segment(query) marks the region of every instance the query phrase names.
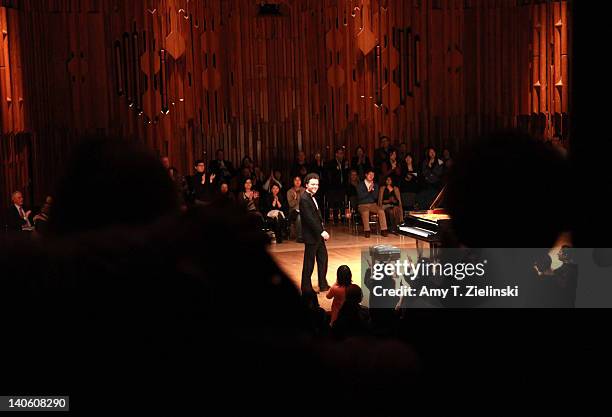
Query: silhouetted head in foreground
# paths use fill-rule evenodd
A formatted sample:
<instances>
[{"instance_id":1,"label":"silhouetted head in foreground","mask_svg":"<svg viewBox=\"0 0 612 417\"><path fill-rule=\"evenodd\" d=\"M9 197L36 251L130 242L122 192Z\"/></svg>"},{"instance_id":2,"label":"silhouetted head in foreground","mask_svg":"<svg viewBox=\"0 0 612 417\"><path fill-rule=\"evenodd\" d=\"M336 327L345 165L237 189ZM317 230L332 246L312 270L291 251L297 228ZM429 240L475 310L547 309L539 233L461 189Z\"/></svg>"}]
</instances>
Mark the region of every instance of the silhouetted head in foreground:
<instances>
[{"instance_id":1,"label":"silhouetted head in foreground","mask_svg":"<svg viewBox=\"0 0 612 417\"><path fill-rule=\"evenodd\" d=\"M463 150L456 160L449 176L446 198L447 205L458 240L468 247L529 247L548 248L552 246L560 233L568 227L570 199L575 192L571 185L566 160L553 149L527 135L514 131L505 131L480 139Z\"/></svg>"},{"instance_id":2,"label":"silhouetted head in foreground","mask_svg":"<svg viewBox=\"0 0 612 417\"><path fill-rule=\"evenodd\" d=\"M52 218L52 230L59 234L68 234L79 231L101 229L109 226L132 225L145 225L164 215L173 214L178 211L177 193L174 184L158 158L141 144L112 138L90 138L77 145L58 184Z\"/></svg>"}]
</instances>

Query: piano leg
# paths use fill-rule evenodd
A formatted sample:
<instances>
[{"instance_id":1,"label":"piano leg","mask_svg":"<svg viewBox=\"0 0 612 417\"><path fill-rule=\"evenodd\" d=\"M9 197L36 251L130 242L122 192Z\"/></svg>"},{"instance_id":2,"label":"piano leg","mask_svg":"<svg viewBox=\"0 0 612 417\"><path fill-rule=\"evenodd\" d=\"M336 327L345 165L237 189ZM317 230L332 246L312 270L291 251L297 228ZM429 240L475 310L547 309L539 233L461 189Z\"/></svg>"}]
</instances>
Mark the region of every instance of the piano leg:
<instances>
[{"instance_id":1,"label":"piano leg","mask_svg":"<svg viewBox=\"0 0 612 417\"><path fill-rule=\"evenodd\" d=\"M423 256L423 242L418 239L415 239L418 259L421 259Z\"/></svg>"}]
</instances>

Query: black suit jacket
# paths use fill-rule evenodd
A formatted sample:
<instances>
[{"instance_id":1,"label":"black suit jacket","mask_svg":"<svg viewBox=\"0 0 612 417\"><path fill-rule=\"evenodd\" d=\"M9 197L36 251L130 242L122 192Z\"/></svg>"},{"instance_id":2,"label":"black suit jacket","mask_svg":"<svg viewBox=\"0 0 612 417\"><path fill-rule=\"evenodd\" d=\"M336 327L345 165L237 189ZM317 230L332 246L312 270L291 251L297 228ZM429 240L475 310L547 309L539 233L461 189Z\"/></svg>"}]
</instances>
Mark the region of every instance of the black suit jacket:
<instances>
[{"instance_id":1,"label":"black suit jacket","mask_svg":"<svg viewBox=\"0 0 612 417\"><path fill-rule=\"evenodd\" d=\"M342 163L340 167L336 159L332 159L326 163L327 189L336 190L344 190L348 181L348 163L345 159Z\"/></svg>"},{"instance_id":2,"label":"black suit jacket","mask_svg":"<svg viewBox=\"0 0 612 417\"><path fill-rule=\"evenodd\" d=\"M323 238L320 234L324 231L323 220L320 210L318 210L310 193L304 192L300 198L299 206L302 225L302 235L303 239L306 244L315 244L320 242Z\"/></svg>"},{"instance_id":3,"label":"black suit jacket","mask_svg":"<svg viewBox=\"0 0 612 417\"><path fill-rule=\"evenodd\" d=\"M20 216L18 211L14 204L10 205L7 216L7 221L8 231L15 231L20 232L22 231L21 227L26 224L26 221ZM25 209L24 207L24 211L28 211Z\"/></svg>"}]
</instances>

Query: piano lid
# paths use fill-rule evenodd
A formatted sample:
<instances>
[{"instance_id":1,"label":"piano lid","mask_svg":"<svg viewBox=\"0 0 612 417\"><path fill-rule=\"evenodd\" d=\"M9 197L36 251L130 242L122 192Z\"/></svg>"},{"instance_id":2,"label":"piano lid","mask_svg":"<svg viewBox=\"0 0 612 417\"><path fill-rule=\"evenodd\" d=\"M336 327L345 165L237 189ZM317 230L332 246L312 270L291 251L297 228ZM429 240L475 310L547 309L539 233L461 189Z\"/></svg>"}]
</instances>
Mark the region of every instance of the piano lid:
<instances>
[{"instance_id":1,"label":"piano lid","mask_svg":"<svg viewBox=\"0 0 612 417\"><path fill-rule=\"evenodd\" d=\"M429 210L435 210L441 208L443 208L444 204L444 199L445 195L446 185L444 185L444 186L437 195L431 204L429 208Z\"/></svg>"},{"instance_id":2,"label":"piano lid","mask_svg":"<svg viewBox=\"0 0 612 417\"><path fill-rule=\"evenodd\" d=\"M450 220L450 217L447 213L445 209L441 207L443 205L446 187L446 184L437 195L430 206L429 210L425 210L409 211L409 216L431 224L436 224L440 221L446 220Z\"/></svg>"}]
</instances>

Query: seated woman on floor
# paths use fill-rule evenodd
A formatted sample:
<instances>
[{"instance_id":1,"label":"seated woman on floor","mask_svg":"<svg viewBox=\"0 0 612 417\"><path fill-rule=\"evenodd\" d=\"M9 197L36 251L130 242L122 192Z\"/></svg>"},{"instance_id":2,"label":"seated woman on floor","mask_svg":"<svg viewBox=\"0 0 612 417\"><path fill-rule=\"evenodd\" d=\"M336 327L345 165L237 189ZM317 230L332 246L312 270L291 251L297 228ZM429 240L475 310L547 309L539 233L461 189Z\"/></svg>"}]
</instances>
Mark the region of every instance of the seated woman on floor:
<instances>
[{"instance_id":1,"label":"seated woman on floor","mask_svg":"<svg viewBox=\"0 0 612 417\"><path fill-rule=\"evenodd\" d=\"M262 208L263 213L266 213L266 223L269 225L270 229L274 231L277 243L282 243L283 240L287 238L288 233L287 229L288 223L287 219L288 213L288 203L280 192L280 185L273 183L270 189L270 194L266 196L265 202Z\"/></svg>"},{"instance_id":2,"label":"seated woman on floor","mask_svg":"<svg viewBox=\"0 0 612 417\"><path fill-rule=\"evenodd\" d=\"M261 226L263 226L264 220L262 215L259 209L259 192L252 189L253 184L251 178L245 178L243 185L243 190L239 192L238 198L238 202L244 205L248 213L257 219Z\"/></svg>"},{"instance_id":3,"label":"seated woman on floor","mask_svg":"<svg viewBox=\"0 0 612 417\"><path fill-rule=\"evenodd\" d=\"M379 200L378 205L384 209L387 221L387 227L392 233L396 233L395 228L404 221L402 202L399 188L394 185L393 176L388 176L385 181L385 186L379 190Z\"/></svg>"}]
</instances>

